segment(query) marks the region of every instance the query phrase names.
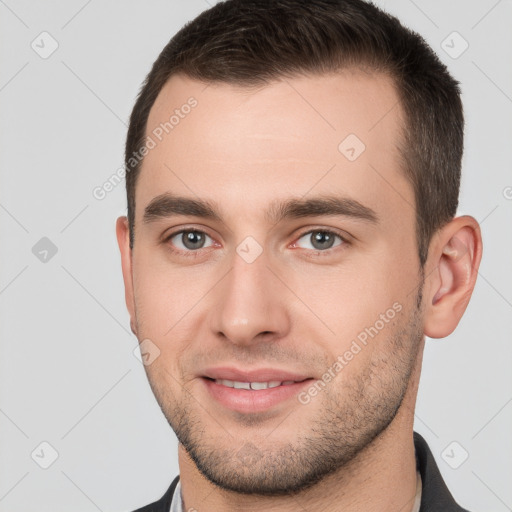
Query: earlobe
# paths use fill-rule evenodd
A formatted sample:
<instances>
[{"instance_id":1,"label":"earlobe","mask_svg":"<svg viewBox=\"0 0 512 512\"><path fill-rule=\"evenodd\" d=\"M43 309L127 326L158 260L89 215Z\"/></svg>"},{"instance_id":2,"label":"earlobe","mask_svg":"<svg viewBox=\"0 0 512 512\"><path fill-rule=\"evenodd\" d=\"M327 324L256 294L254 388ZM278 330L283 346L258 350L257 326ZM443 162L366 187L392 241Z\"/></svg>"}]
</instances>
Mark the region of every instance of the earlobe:
<instances>
[{"instance_id":1,"label":"earlobe","mask_svg":"<svg viewBox=\"0 0 512 512\"><path fill-rule=\"evenodd\" d=\"M132 251L130 247L128 219L125 215L117 219L116 226L116 235L121 255L122 271L125 290L125 298L126 304L130 317L130 326L134 335L137 336L137 326L135 314L135 308L133 284L132 265Z\"/></svg>"},{"instance_id":2,"label":"earlobe","mask_svg":"<svg viewBox=\"0 0 512 512\"><path fill-rule=\"evenodd\" d=\"M430 291L426 306L425 315L424 334L431 338L441 338L449 335L457 326L468 304L475 285L482 252L482 243L480 229L476 220L468 215L454 219L441 229L431 247L432 252L429 256L429 267L434 269L429 272L428 278Z\"/></svg>"}]
</instances>

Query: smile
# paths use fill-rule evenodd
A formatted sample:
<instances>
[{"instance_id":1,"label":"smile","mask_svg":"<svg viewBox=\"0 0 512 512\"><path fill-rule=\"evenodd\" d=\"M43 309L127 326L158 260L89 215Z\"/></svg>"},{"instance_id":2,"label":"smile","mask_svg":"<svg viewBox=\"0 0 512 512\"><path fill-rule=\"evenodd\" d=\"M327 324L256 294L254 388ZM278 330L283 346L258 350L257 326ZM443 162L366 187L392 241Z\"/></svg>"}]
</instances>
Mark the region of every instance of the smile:
<instances>
[{"instance_id":1,"label":"smile","mask_svg":"<svg viewBox=\"0 0 512 512\"><path fill-rule=\"evenodd\" d=\"M235 389L254 390L263 390L280 386L285 386L293 384L297 382L292 380L282 381L254 382L247 382L235 381L223 379L216 379L215 382L220 385Z\"/></svg>"},{"instance_id":2,"label":"smile","mask_svg":"<svg viewBox=\"0 0 512 512\"><path fill-rule=\"evenodd\" d=\"M266 412L278 406L296 407L298 403L296 397L314 379L301 375L286 374L287 372L271 370L258 371L251 375L240 371L224 370L209 370L208 375L201 378L208 397L221 408L246 414Z\"/></svg>"}]
</instances>

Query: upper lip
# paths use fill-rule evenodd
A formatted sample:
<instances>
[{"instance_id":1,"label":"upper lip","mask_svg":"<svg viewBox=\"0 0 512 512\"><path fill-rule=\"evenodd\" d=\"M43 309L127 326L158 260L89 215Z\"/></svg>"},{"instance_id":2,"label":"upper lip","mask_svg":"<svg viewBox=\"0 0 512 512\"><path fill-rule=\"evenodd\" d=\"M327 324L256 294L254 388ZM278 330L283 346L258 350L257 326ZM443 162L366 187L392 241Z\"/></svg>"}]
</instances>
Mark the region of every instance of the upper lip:
<instances>
[{"instance_id":1,"label":"upper lip","mask_svg":"<svg viewBox=\"0 0 512 512\"><path fill-rule=\"evenodd\" d=\"M265 368L250 370L244 370L228 367L207 368L201 376L216 380L228 380L240 382L263 382L278 381L282 382L287 381L294 381L299 382L312 377L307 375L279 369Z\"/></svg>"}]
</instances>

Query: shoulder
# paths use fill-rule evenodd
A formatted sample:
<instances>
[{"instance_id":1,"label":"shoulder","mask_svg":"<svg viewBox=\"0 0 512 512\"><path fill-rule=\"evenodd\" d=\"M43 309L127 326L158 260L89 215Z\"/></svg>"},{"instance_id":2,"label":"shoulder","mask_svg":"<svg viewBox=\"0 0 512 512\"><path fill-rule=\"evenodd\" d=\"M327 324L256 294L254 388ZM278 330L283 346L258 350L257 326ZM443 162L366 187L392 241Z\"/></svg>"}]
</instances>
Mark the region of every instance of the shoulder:
<instances>
[{"instance_id":1,"label":"shoulder","mask_svg":"<svg viewBox=\"0 0 512 512\"><path fill-rule=\"evenodd\" d=\"M418 469L421 475L422 483L422 495L420 512L470 512L459 506L448 489L445 483L432 453L425 439L418 433L414 431L414 442Z\"/></svg>"},{"instance_id":2,"label":"shoulder","mask_svg":"<svg viewBox=\"0 0 512 512\"><path fill-rule=\"evenodd\" d=\"M162 497L157 501L136 510L133 512L169 512L172 500L177 484L179 480L179 475L173 481L168 489Z\"/></svg>"}]
</instances>

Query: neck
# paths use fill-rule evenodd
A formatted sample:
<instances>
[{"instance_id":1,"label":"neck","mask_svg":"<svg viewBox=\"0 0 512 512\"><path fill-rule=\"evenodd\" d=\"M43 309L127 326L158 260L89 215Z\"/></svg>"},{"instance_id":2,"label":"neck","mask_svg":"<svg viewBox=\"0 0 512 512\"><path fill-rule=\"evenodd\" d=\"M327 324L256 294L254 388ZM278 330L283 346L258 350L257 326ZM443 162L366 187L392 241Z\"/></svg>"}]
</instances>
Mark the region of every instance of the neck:
<instances>
[{"instance_id":1,"label":"neck","mask_svg":"<svg viewBox=\"0 0 512 512\"><path fill-rule=\"evenodd\" d=\"M394 419L388 427L356 456L353 460L312 487L293 495L274 497L254 495L244 495L221 489L207 480L198 470L182 445L179 445L179 457L180 477L184 506L184 510L207 510L211 512L233 512L237 511L252 512L290 512L298 510L321 510L327 512L394 512L398 511L405 512L412 510L416 493L416 463L413 436L414 412L419 380L423 350L423 342L418 352L418 357L403 401Z\"/></svg>"}]
</instances>

